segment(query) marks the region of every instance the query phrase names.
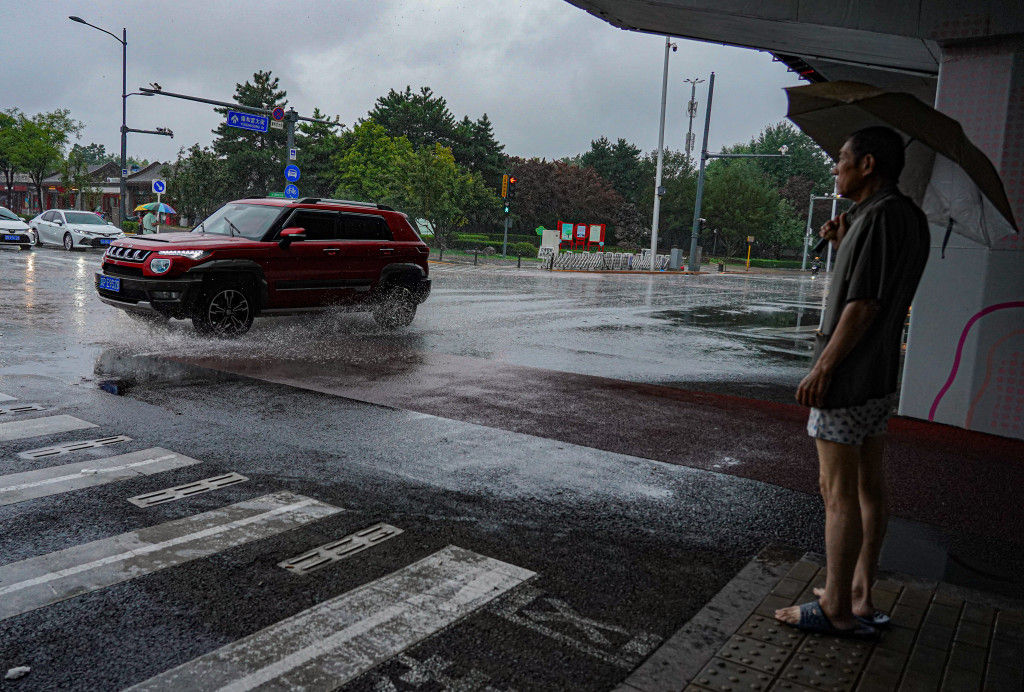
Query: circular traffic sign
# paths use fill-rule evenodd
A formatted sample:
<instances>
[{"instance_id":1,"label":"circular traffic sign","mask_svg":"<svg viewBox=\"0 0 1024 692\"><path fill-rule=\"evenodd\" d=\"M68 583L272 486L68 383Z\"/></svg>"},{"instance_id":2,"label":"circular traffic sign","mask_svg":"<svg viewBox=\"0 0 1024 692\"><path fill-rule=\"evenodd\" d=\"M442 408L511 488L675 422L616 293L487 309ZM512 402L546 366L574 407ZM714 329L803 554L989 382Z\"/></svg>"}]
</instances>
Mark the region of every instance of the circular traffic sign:
<instances>
[{"instance_id":1,"label":"circular traffic sign","mask_svg":"<svg viewBox=\"0 0 1024 692\"><path fill-rule=\"evenodd\" d=\"M296 199L298 198L299 194L298 188L294 184L290 184L285 187L284 193L287 198Z\"/></svg>"},{"instance_id":2,"label":"circular traffic sign","mask_svg":"<svg viewBox=\"0 0 1024 692\"><path fill-rule=\"evenodd\" d=\"M272 116L274 120L279 121L284 118L285 112L282 107L278 106L272 110Z\"/></svg>"},{"instance_id":3,"label":"circular traffic sign","mask_svg":"<svg viewBox=\"0 0 1024 692\"><path fill-rule=\"evenodd\" d=\"M300 179L300 170L298 166L294 164L289 164L284 170L285 178L290 182L294 182Z\"/></svg>"}]
</instances>

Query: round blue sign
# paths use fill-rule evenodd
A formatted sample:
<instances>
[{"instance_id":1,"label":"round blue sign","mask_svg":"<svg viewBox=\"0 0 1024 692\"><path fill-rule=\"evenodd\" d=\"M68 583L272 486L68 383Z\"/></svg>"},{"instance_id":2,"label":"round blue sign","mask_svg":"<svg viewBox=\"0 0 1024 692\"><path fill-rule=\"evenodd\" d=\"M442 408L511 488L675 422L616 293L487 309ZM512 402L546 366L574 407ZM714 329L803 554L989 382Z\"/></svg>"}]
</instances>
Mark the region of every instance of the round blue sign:
<instances>
[{"instance_id":1,"label":"round blue sign","mask_svg":"<svg viewBox=\"0 0 1024 692\"><path fill-rule=\"evenodd\" d=\"M290 184L285 187L284 193L287 198L296 199L298 198L299 194L298 188L294 184Z\"/></svg>"},{"instance_id":2,"label":"round blue sign","mask_svg":"<svg viewBox=\"0 0 1024 692\"><path fill-rule=\"evenodd\" d=\"M300 179L300 170L296 164L291 164L286 167L284 171L286 179L291 182L294 182Z\"/></svg>"},{"instance_id":3,"label":"round blue sign","mask_svg":"<svg viewBox=\"0 0 1024 692\"><path fill-rule=\"evenodd\" d=\"M279 121L284 118L285 112L283 108L279 106L280 107L275 107L272 111L272 116L274 120Z\"/></svg>"}]
</instances>

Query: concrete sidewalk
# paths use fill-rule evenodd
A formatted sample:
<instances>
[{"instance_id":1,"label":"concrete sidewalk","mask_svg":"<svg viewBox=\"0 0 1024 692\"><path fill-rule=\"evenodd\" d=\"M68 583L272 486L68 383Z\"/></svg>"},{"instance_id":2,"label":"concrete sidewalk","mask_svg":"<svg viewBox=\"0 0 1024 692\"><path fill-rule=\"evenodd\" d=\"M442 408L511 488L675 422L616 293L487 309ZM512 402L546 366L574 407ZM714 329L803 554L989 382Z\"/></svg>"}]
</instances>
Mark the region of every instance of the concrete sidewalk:
<instances>
[{"instance_id":1,"label":"concrete sidewalk","mask_svg":"<svg viewBox=\"0 0 1024 692\"><path fill-rule=\"evenodd\" d=\"M785 550L766 550L746 566L725 588L617 688L618 692L765 690L816 690L872 692L914 690L953 690L1018 691L1024 688L1024 607L1021 602L986 593L890 572L877 581L873 596L877 607L891 614L893 623L873 642L809 635L774 621L774 609L813 600L812 588L824 584L823 559L810 553L797 560Z\"/></svg>"}]
</instances>

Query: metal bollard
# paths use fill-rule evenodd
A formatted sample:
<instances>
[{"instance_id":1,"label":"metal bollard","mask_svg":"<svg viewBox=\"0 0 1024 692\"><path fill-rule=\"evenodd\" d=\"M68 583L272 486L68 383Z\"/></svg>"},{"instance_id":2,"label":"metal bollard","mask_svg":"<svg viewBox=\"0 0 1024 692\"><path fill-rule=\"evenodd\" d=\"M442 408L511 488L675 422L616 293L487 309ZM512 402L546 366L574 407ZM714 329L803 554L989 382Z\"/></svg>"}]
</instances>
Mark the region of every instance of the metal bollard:
<instances>
[{"instance_id":1,"label":"metal bollard","mask_svg":"<svg viewBox=\"0 0 1024 692\"><path fill-rule=\"evenodd\" d=\"M443 259L443 248L440 248L439 251L439 261L442 261Z\"/></svg>"},{"instance_id":2,"label":"metal bollard","mask_svg":"<svg viewBox=\"0 0 1024 692\"><path fill-rule=\"evenodd\" d=\"M477 265L478 257L478 250L476 249L474 249L474 265Z\"/></svg>"},{"instance_id":3,"label":"metal bollard","mask_svg":"<svg viewBox=\"0 0 1024 692\"><path fill-rule=\"evenodd\" d=\"M517 268L521 268L521 255L517 255Z\"/></svg>"}]
</instances>

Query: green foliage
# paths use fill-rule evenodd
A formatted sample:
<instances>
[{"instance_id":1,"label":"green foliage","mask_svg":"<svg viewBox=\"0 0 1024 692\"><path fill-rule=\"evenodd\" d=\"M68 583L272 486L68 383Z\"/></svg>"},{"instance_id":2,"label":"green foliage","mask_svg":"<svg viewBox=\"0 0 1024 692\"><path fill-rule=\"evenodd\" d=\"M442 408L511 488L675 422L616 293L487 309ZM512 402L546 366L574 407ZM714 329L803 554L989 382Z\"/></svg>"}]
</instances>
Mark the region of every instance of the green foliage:
<instances>
[{"instance_id":1,"label":"green foliage","mask_svg":"<svg viewBox=\"0 0 1024 692\"><path fill-rule=\"evenodd\" d=\"M232 192L232 185L229 179L231 167L227 161L216 154L213 150L194 144L191 148L180 150L173 172L167 180L167 199L174 200L173 206L180 215L187 218L195 224L208 216L225 203L235 198Z\"/></svg>"},{"instance_id":2,"label":"green foliage","mask_svg":"<svg viewBox=\"0 0 1024 692\"><path fill-rule=\"evenodd\" d=\"M122 230L126 233L138 233L139 229L139 223L136 221L124 221L122 224Z\"/></svg>"},{"instance_id":3,"label":"green foliage","mask_svg":"<svg viewBox=\"0 0 1024 692\"><path fill-rule=\"evenodd\" d=\"M526 242L518 242L510 245L509 244L508 251L510 255L526 257L536 257L538 250L538 246L532 243Z\"/></svg>"},{"instance_id":4,"label":"green foliage","mask_svg":"<svg viewBox=\"0 0 1024 692\"><path fill-rule=\"evenodd\" d=\"M721 159L712 161L707 167L707 179L702 216L708 220L708 229L718 229L718 244L720 248L724 247L726 254L736 254L743 247L747 236L752 236L761 241L765 233L771 228L779 209L779 198L766 179L760 169L752 160L736 159Z\"/></svg>"},{"instance_id":5,"label":"green foliage","mask_svg":"<svg viewBox=\"0 0 1024 692\"><path fill-rule=\"evenodd\" d=\"M70 138L79 136L83 124L71 118L69 109L57 109L51 112L40 113L29 118L22 114L18 116L18 133L13 151L13 165L16 169L27 173L35 188L41 207L43 198L41 180L60 168L63 162L64 152Z\"/></svg>"},{"instance_id":6,"label":"green foliage","mask_svg":"<svg viewBox=\"0 0 1024 692\"><path fill-rule=\"evenodd\" d=\"M99 203L101 199L101 190L94 185L92 178L88 172L89 165L81 148L74 145L61 166L61 187L68 191L76 191L81 197L83 208L88 209L94 209ZM74 204L74 199L68 194L69 199L65 205L70 206Z\"/></svg>"},{"instance_id":7,"label":"green foliage","mask_svg":"<svg viewBox=\"0 0 1024 692\"><path fill-rule=\"evenodd\" d=\"M471 121L467 115L457 126L455 132L455 147L453 151L457 163L472 172L480 174L486 186L493 189L499 186L505 167L504 146L497 142L493 132L493 126L485 112L477 121Z\"/></svg>"},{"instance_id":8,"label":"green foliage","mask_svg":"<svg viewBox=\"0 0 1024 692\"><path fill-rule=\"evenodd\" d=\"M303 196L329 196L333 194L337 184L335 179L336 169L333 160L341 146L342 127L301 121L296 128L295 143L299 151L299 159L302 176L300 181ZM315 106L311 118L319 120L329 120L336 123L340 121L339 116L335 115L332 121Z\"/></svg>"},{"instance_id":9,"label":"green foliage","mask_svg":"<svg viewBox=\"0 0 1024 692\"><path fill-rule=\"evenodd\" d=\"M3 174L6 187L6 200L7 206L12 206L14 177L17 170L17 149L20 145L20 140L23 135L20 125L20 111L15 108L9 108L0 112L0 170Z\"/></svg>"},{"instance_id":10,"label":"green foliage","mask_svg":"<svg viewBox=\"0 0 1024 692\"><path fill-rule=\"evenodd\" d=\"M635 204L639 202L642 188L652 186L655 171L652 161L641 156L641 150L621 137L613 144L604 136L592 141L590 150L579 157L579 165L592 168L610 183L615 190L626 200Z\"/></svg>"},{"instance_id":11,"label":"green foliage","mask_svg":"<svg viewBox=\"0 0 1024 692\"><path fill-rule=\"evenodd\" d=\"M337 150L331 161L336 188L335 193L338 197L355 200L396 202L401 206L394 183L401 163L413 155L413 148L406 137L391 138L383 126L371 121L364 121L340 136Z\"/></svg>"},{"instance_id":12,"label":"green foliage","mask_svg":"<svg viewBox=\"0 0 1024 692\"><path fill-rule=\"evenodd\" d=\"M212 145L213 152L225 162L226 174L222 181L227 185L227 198L263 196L270 190L284 189L283 169L287 164L285 158L286 135L284 130L271 128L266 132L253 132L230 127L224 122L212 131L217 136ZM236 85L234 101L246 106L267 109L287 104L287 92L278 88L279 80L269 71L256 71L251 81ZM217 107L216 112L226 114L227 109Z\"/></svg>"},{"instance_id":13,"label":"green foliage","mask_svg":"<svg viewBox=\"0 0 1024 692\"><path fill-rule=\"evenodd\" d=\"M437 144L450 148L456 145L456 122L443 97L435 96L429 87L421 87L418 92L413 92L409 86L401 92L390 89L387 95L378 98L367 117L382 127L388 136L394 138L405 137L416 150Z\"/></svg>"},{"instance_id":14,"label":"green foliage","mask_svg":"<svg viewBox=\"0 0 1024 692\"><path fill-rule=\"evenodd\" d=\"M747 144L726 148L727 153L777 154L784 144L787 148L787 156L783 158L766 158L752 159L764 173L775 189L781 189L792 176L800 176L813 182L814 194L822 195L831 193L833 189L833 179L830 172L832 163L828 155L805 134L786 121L782 121L764 129L757 138L753 139ZM807 204L807 196L803 201Z\"/></svg>"}]
</instances>

